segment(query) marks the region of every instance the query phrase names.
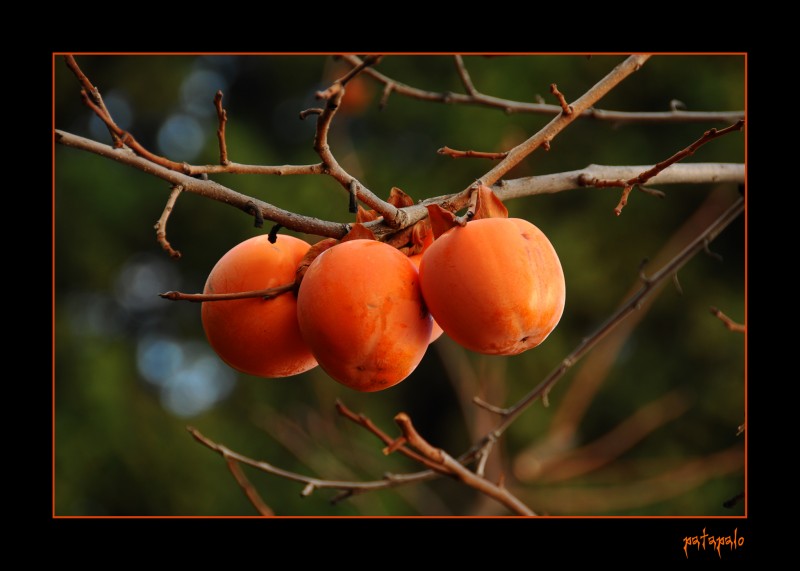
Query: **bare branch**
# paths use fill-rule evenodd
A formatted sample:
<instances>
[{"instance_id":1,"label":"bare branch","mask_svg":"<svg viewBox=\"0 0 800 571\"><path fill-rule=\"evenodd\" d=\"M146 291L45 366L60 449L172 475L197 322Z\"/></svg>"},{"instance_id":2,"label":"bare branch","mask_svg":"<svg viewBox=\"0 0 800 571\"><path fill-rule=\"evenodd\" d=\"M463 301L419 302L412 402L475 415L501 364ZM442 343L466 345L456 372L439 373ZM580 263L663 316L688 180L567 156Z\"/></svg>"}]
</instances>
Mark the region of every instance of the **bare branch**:
<instances>
[{"instance_id":1,"label":"bare branch","mask_svg":"<svg viewBox=\"0 0 800 571\"><path fill-rule=\"evenodd\" d=\"M224 301L253 298L261 298L265 300L272 299L286 293L294 290L296 286L295 282L265 289L243 292L212 294L188 294L176 291L171 291L159 294L162 298L174 301L207 302Z\"/></svg>"},{"instance_id":2,"label":"bare branch","mask_svg":"<svg viewBox=\"0 0 800 571\"><path fill-rule=\"evenodd\" d=\"M447 469L456 477L467 485L489 496L519 515L532 516L537 514L512 494L504 487L497 485L482 477L472 472L441 449L433 447L416 431L411 420L406 413L400 413L395 416L395 421L401 429L406 440L429 459L441 465Z\"/></svg>"},{"instance_id":3,"label":"bare branch","mask_svg":"<svg viewBox=\"0 0 800 571\"><path fill-rule=\"evenodd\" d=\"M373 423L369 418L362 414L357 414L352 411L337 399L335 406L338 413L358 425L366 429L380 439L387 447L385 453L389 453L399 451L406 456L425 465L429 468L442 473L449 473L435 463L430 461L426 458L401 444L397 446L397 439L391 437L384 432Z\"/></svg>"},{"instance_id":4,"label":"bare branch","mask_svg":"<svg viewBox=\"0 0 800 571\"><path fill-rule=\"evenodd\" d=\"M222 456L226 461L232 459L238 462L255 468L267 473L300 483L305 484L304 492L316 489L333 489L345 491L352 493L378 490L390 488L408 483L421 481L432 477L436 473L429 471L411 474L396 474L388 475L383 480L365 481L361 482L328 480L310 477L305 475L281 469L266 462L254 460L231 450L224 446L213 441L202 434L195 428L190 426L186 429L196 441Z\"/></svg>"},{"instance_id":5,"label":"bare branch","mask_svg":"<svg viewBox=\"0 0 800 571\"><path fill-rule=\"evenodd\" d=\"M528 113L548 115L559 115L563 110L561 106L542 103L519 102L481 94L440 93L422 90L400 82L370 68L365 70L365 74L382 83L385 87L380 107L385 107L389 95L393 92L415 99L448 104L459 104L498 109L506 113ZM660 112L631 112L596 109L591 107L579 113L583 117L617 123L663 123L686 122L708 122L731 123L744 117L744 111L714 112L686 111L672 107L670 111ZM358 56L342 56L346 62L353 66L359 65L361 60Z\"/></svg>"},{"instance_id":6,"label":"bare branch","mask_svg":"<svg viewBox=\"0 0 800 571\"><path fill-rule=\"evenodd\" d=\"M474 96L479 95L473 84L469 74L460 55L455 55L454 59L457 71L466 90L469 95Z\"/></svg>"},{"instance_id":7,"label":"bare branch","mask_svg":"<svg viewBox=\"0 0 800 571\"><path fill-rule=\"evenodd\" d=\"M669 158L644 171L636 176L626 180L596 180L586 181L588 185L599 187L624 187L622 195L618 205L615 209L615 213L619 216L627 202L628 197L634 185L642 185L670 166L687 157L693 155L698 148L708 142L731 132L741 130L744 125L744 120L739 120L738 122L724 129L720 130L713 128L705 132L700 138L684 149L676 153Z\"/></svg>"},{"instance_id":8,"label":"bare branch","mask_svg":"<svg viewBox=\"0 0 800 571\"><path fill-rule=\"evenodd\" d=\"M284 210L262 201L242 194L211 180L201 180L156 164L125 149L116 149L104 144L59 130L55 130L56 142L63 145L91 152L138 169L146 173L183 187L184 191L204 196L247 212L253 203L258 207L264 219L280 223L288 229L327 237L342 238L349 230L349 225L345 224L325 221L300 215Z\"/></svg>"},{"instance_id":9,"label":"bare branch","mask_svg":"<svg viewBox=\"0 0 800 571\"><path fill-rule=\"evenodd\" d=\"M258 512L263 516L275 516L273 510L267 506L256 490L250 482L235 459L228 457L226 461L227 466L237 482Z\"/></svg>"},{"instance_id":10,"label":"bare branch","mask_svg":"<svg viewBox=\"0 0 800 571\"><path fill-rule=\"evenodd\" d=\"M180 185L174 185L161 216L154 226L159 244L161 244L162 248L174 259L180 259L182 255L180 251L173 249L166 237L166 228L168 219L173 209L177 199L184 188Z\"/></svg>"},{"instance_id":11,"label":"bare branch","mask_svg":"<svg viewBox=\"0 0 800 571\"><path fill-rule=\"evenodd\" d=\"M245 211L251 202L258 205L264 219L278 222L288 229L326 237L341 238L349 231L349 225L321 220L296 214L242 194L213 181L198 179L154 164L124 149L115 149L107 145L57 129L55 133L56 141L63 145L92 153L132 167L172 183L181 185L185 191L219 201ZM523 197L554 193L588 187L593 179L623 179L635 176L649 166L614 166L590 165L581 170L502 181L491 188L502 201ZM652 184L686 184L727 182L744 183L744 165L733 163L694 163L672 165L651 179ZM430 204L441 204L454 201L458 195L445 195L424 200L420 203L401 209L407 214L407 222L402 226L407 227L427 216L426 206ZM279 174L276 170L289 169L282 174L320 174L324 167L321 163L307 173L290 170L306 168L293 166L273 167L254 166L254 174ZM396 231L379 221L366 223L379 239ZM211 165L208 172L217 168L221 165ZM231 163L227 167L247 166Z\"/></svg>"},{"instance_id":12,"label":"bare branch","mask_svg":"<svg viewBox=\"0 0 800 571\"><path fill-rule=\"evenodd\" d=\"M405 213L389 203L381 199L346 171L335 158L328 143L328 134L330 126L344 95L344 87L334 91L327 101L327 105L317 119L317 127L313 147L322 160L324 167L324 173L329 175L339 182L351 195L355 193L361 201L380 214L390 228L401 229L406 221ZM326 91L317 96L322 96Z\"/></svg>"},{"instance_id":13,"label":"bare branch","mask_svg":"<svg viewBox=\"0 0 800 571\"><path fill-rule=\"evenodd\" d=\"M637 70L649 59L649 55L635 55L629 57L613 69L607 75L575 101L571 106L573 112L569 114L561 113L530 138L513 149L508 154L499 164L479 179L479 183L490 186L496 182L505 174L545 142L552 142L556 135L569 125L585 110L592 106L617 85Z\"/></svg>"},{"instance_id":14,"label":"bare branch","mask_svg":"<svg viewBox=\"0 0 800 571\"><path fill-rule=\"evenodd\" d=\"M720 319L725 327L729 330L733 332L738 332L742 333L746 332L746 327L744 324L740 324L734 321L720 310L717 308L712 306L710 309L711 314Z\"/></svg>"},{"instance_id":15,"label":"bare branch","mask_svg":"<svg viewBox=\"0 0 800 571\"><path fill-rule=\"evenodd\" d=\"M437 150L437 153L442 155L449 156L452 158L482 158L496 160L505 158L508 153L506 152L486 152L470 150L464 151L459 151L445 146Z\"/></svg>"},{"instance_id":16,"label":"bare branch","mask_svg":"<svg viewBox=\"0 0 800 571\"><path fill-rule=\"evenodd\" d=\"M66 64L76 77L83 87L83 88L92 98L95 105L92 109L97 109L98 116L102 116L111 117L98 89L93 85L89 79L80 68L72 55L65 55L64 57ZM111 135L115 148L120 148L122 143L115 130L109 127L109 132Z\"/></svg>"},{"instance_id":17,"label":"bare branch","mask_svg":"<svg viewBox=\"0 0 800 571\"><path fill-rule=\"evenodd\" d=\"M596 179L626 180L651 167L645 165L639 166L616 166L590 165L580 170L507 180L493 186L493 191L504 201L515 198L545 194L550 194L585 187L594 186L590 183ZM675 164L665 169L653 177L649 182L656 185L674 184L721 183L719 182L743 183L745 174L744 163L692 163L690 164Z\"/></svg>"}]
</instances>

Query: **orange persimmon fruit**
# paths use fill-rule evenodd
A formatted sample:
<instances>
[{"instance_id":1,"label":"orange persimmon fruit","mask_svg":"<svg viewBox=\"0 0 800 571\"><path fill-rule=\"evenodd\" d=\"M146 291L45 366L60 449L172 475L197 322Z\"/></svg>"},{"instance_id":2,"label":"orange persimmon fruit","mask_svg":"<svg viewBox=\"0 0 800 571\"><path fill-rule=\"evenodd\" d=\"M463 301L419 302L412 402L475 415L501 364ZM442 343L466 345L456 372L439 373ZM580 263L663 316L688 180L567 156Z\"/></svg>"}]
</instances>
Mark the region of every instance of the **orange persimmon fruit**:
<instances>
[{"instance_id":1,"label":"orange persimmon fruit","mask_svg":"<svg viewBox=\"0 0 800 571\"><path fill-rule=\"evenodd\" d=\"M430 232L426 234L421 252L408 256L408 258L419 271L420 264L425 251L430 246L433 241L433 236ZM443 330L434 319L429 343L433 343L435 341L443 334Z\"/></svg>"},{"instance_id":2,"label":"orange persimmon fruit","mask_svg":"<svg viewBox=\"0 0 800 571\"><path fill-rule=\"evenodd\" d=\"M565 306L565 283L563 271L556 252L549 240L536 226L525 220L513 218L484 218L469 221L464 227L456 226L440 235L424 253L420 267L420 281L424 299L433 317L448 335L463 347L480 353L498 355L515 355L540 344L558 324Z\"/></svg>"},{"instance_id":3,"label":"orange persimmon fruit","mask_svg":"<svg viewBox=\"0 0 800 571\"><path fill-rule=\"evenodd\" d=\"M256 298L203 302L201 310L202 322L208 341L220 358L232 367L247 374L270 378L286 377L304 372L316 366L317 362L302 338L297 320L297 296L291 291L270 299ZM249 239L230 249L214 266L205 284L204 293L213 294L253 291L280 286L294 282L296 268L311 245L295 237L281 234L273 245L265 234Z\"/></svg>"},{"instance_id":4,"label":"orange persimmon fruit","mask_svg":"<svg viewBox=\"0 0 800 571\"><path fill-rule=\"evenodd\" d=\"M385 389L405 380L422 360L430 339L432 320L422 298L417 270L404 254L384 243L366 239L353 239L336 245L320 254L307 269L299 289L297 311L301 333L322 368L335 380L355 390L369 392Z\"/></svg>"}]
</instances>

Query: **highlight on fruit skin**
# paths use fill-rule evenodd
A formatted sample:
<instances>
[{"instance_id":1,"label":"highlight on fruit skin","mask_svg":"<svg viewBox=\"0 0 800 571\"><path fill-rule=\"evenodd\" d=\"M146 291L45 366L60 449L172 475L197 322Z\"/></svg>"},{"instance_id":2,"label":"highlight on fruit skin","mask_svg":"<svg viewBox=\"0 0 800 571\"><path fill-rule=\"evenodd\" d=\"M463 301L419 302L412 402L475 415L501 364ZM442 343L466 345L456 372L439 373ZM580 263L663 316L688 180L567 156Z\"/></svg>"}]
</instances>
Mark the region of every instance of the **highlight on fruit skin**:
<instances>
[{"instance_id":1,"label":"highlight on fruit skin","mask_svg":"<svg viewBox=\"0 0 800 571\"><path fill-rule=\"evenodd\" d=\"M424 254L420 267L420 281L424 298L433 317L448 335L465 348L481 353L496 355L515 355L534 347L544 341L560 321L565 305L566 289L563 271L555 249L542 231L526 220L511 218L485 218L471 221L462 227L457 226L440 235Z\"/></svg>"},{"instance_id":2,"label":"highlight on fruit skin","mask_svg":"<svg viewBox=\"0 0 800 571\"><path fill-rule=\"evenodd\" d=\"M422 360L430 339L432 320L422 298L417 270L407 257L391 246L377 241L358 239L341 243L323 252L308 267L298 293L298 320L303 337L321 366L333 379L355 390L369 392L386 389L406 379Z\"/></svg>"},{"instance_id":3,"label":"highlight on fruit skin","mask_svg":"<svg viewBox=\"0 0 800 571\"><path fill-rule=\"evenodd\" d=\"M201 309L202 322L208 341L220 358L230 366L244 373L267 378L289 377L310 370L318 364L302 337L297 320L297 300L294 293L289 292L271 299L253 298L234 300L203 302ZM240 243L225 254L212 269L205 285L204 293L228 293L260 290L294 282L296 268L310 246L306 241L281 233L274 244L270 243L267 235L258 236Z\"/></svg>"}]
</instances>

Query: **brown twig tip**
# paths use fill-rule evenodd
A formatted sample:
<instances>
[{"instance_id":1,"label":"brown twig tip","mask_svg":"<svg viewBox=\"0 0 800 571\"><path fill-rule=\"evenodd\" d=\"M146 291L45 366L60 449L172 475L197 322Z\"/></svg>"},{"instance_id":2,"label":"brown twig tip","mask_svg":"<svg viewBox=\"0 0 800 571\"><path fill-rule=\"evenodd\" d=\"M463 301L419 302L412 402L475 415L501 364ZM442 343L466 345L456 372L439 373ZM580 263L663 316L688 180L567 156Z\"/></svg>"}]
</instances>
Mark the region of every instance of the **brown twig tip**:
<instances>
[{"instance_id":1,"label":"brown twig tip","mask_svg":"<svg viewBox=\"0 0 800 571\"><path fill-rule=\"evenodd\" d=\"M395 422L400 427L407 442L429 459L439 464L444 463L444 454L442 450L431 445L417 432L409 416L404 412L400 412L394 418Z\"/></svg>"},{"instance_id":2,"label":"brown twig tip","mask_svg":"<svg viewBox=\"0 0 800 571\"><path fill-rule=\"evenodd\" d=\"M173 249L166 237L166 228L168 219L174 207L176 201L183 188L181 185L174 185L161 216L154 226L158 242L167 253L174 259L180 259L182 255L180 251Z\"/></svg>"},{"instance_id":3,"label":"brown twig tip","mask_svg":"<svg viewBox=\"0 0 800 571\"><path fill-rule=\"evenodd\" d=\"M710 309L710 313L722 321L723 325L729 330L733 332L737 332L744 333L746 330L746 325L738 323L734 321L720 310L713 306Z\"/></svg>"},{"instance_id":4,"label":"brown twig tip","mask_svg":"<svg viewBox=\"0 0 800 571\"><path fill-rule=\"evenodd\" d=\"M486 152L470 150L462 151L456 150L445 146L437 150L437 154L448 156L452 158L480 158L498 160L505 158L508 154L508 152Z\"/></svg>"},{"instance_id":5,"label":"brown twig tip","mask_svg":"<svg viewBox=\"0 0 800 571\"><path fill-rule=\"evenodd\" d=\"M223 92L219 89L216 93L213 101L217 112L219 125L217 130L217 134L219 143L220 157L220 165L226 165L230 164L228 157L227 151L225 131L227 120L227 111L222 107Z\"/></svg>"},{"instance_id":6,"label":"brown twig tip","mask_svg":"<svg viewBox=\"0 0 800 571\"><path fill-rule=\"evenodd\" d=\"M228 468L236 481L242 489L249 500L261 515L266 517L275 516L274 512L262 499L257 491L253 486L242 470L238 462L234 458L226 457L225 459Z\"/></svg>"},{"instance_id":7,"label":"brown twig tip","mask_svg":"<svg viewBox=\"0 0 800 571\"><path fill-rule=\"evenodd\" d=\"M474 404L478 406L496 414L503 415L507 414L507 409L493 405L487 402L478 396L474 396L472 400Z\"/></svg>"},{"instance_id":8,"label":"brown twig tip","mask_svg":"<svg viewBox=\"0 0 800 571\"><path fill-rule=\"evenodd\" d=\"M458 74L468 94L472 96L478 95L478 93L474 86L461 56L459 55L454 55L454 60Z\"/></svg>"},{"instance_id":9,"label":"brown twig tip","mask_svg":"<svg viewBox=\"0 0 800 571\"><path fill-rule=\"evenodd\" d=\"M632 190L633 186L625 186L622 193L621 197L617 205L614 210L616 216L620 216L624 207L625 207L628 201L628 198Z\"/></svg>"},{"instance_id":10,"label":"brown twig tip","mask_svg":"<svg viewBox=\"0 0 800 571\"><path fill-rule=\"evenodd\" d=\"M381 98L379 102L379 110L383 110L386 106L388 104L388 100L390 96L393 91L395 86L394 82L387 82L382 93Z\"/></svg>"},{"instance_id":11,"label":"brown twig tip","mask_svg":"<svg viewBox=\"0 0 800 571\"><path fill-rule=\"evenodd\" d=\"M558 100L562 110L563 114L568 116L573 114L573 108L567 103L565 96L558 90L556 82L550 85L550 90L553 95L555 95Z\"/></svg>"},{"instance_id":12,"label":"brown twig tip","mask_svg":"<svg viewBox=\"0 0 800 571\"><path fill-rule=\"evenodd\" d=\"M318 115L322 114L324 110L321 108L309 108L299 112L299 117L302 121L311 115Z\"/></svg>"},{"instance_id":13,"label":"brown twig tip","mask_svg":"<svg viewBox=\"0 0 800 571\"><path fill-rule=\"evenodd\" d=\"M400 436L387 446L382 449L383 455L389 455L402 448L408 441L404 436Z\"/></svg>"}]
</instances>

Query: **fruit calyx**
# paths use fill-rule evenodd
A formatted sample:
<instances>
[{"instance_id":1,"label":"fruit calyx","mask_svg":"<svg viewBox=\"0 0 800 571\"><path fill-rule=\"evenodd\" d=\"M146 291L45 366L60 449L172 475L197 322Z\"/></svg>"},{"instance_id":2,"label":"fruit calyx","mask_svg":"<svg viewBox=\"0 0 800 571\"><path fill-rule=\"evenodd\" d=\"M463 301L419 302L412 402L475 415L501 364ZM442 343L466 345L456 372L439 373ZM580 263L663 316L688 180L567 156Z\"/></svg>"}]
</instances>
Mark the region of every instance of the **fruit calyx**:
<instances>
[{"instance_id":1,"label":"fruit calyx","mask_svg":"<svg viewBox=\"0 0 800 571\"><path fill-rule=\"evenodd\" d=\"M470 221L485 218L508 218L508 210L490 187L482 184L471 191L467 212L462 216L458 216L436 204L427 206L431 228L435 239L456 226L464 226Z\"/></svg>"}]
</instances>

